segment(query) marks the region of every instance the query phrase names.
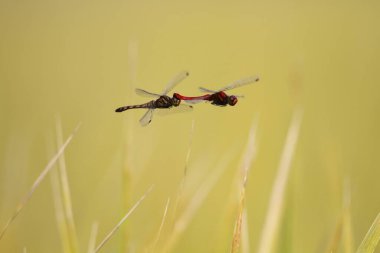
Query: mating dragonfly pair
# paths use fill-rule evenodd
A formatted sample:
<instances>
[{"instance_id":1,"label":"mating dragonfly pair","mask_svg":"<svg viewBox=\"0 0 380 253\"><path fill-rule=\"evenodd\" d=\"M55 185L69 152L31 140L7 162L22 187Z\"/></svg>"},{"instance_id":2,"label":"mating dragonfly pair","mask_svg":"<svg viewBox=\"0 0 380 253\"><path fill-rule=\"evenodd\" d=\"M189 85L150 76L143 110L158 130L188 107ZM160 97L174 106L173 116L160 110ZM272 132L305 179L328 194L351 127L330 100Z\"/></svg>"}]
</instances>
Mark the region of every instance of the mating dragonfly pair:
<instances>
[{"instance_id":1,"label":"mating dragonfly pair","mask_svg":"<svg viewBox=\"0 0 380 253\"><path fill-rule=\"evenodd\" d=\"M173 93L172 97L167 95L171 90L190 74L187 72L180 72L175 78L171 80L160 94L152 93L139 88L135 90L138 95L150 97L156 97L157 99L151 101L143 104L125 106L117 108L114 112L122 112L131 109L149 109L140 120L141 126L146 126L151 122L155 109L167 109L175 107L181 111L187 111L192 110L193 106L181 104L182 100L190 104L194 104L203 101L207 101L216 106L224 106L228 105L233 106L237 103L239 97L243 96L232 95L228 95L224 92L232 89L257 82L260 79L256 76L250 77L236 81L216 91L200 87L199 89L207 94L200 96L196 96L192 97L184 96L178 93Z\"/></svg>"}]
</instances>

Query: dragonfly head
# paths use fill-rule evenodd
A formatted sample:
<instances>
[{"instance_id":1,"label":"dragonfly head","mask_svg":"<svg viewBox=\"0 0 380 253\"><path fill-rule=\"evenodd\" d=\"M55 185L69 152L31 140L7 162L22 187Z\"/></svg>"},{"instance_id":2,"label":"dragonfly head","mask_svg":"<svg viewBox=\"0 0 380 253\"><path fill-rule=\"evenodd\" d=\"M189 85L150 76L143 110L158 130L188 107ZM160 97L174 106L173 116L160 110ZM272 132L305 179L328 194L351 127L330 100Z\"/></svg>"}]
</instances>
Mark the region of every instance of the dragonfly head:
<instances>
[{"instance_id":1,"label":"dragonfly head","mask_svg":"<svg viewBox=\"0 0 380 253\"><path fill-rule=\"evenodd\" d=\"M178 97L174 95L172 98L172 102L173 106L179 106L181 102L181 101Z\"/></svg>"},{"instance_id":2,"label":"dragonfly head","mask_svg":"<svg viewBox=\"0 0 380 253\"><path fill-rule=\"evenodd\" d=\"M237 97L233 95L232 95L228 97L228 103L230 106L234 106L238 101Z\"/></svg>"}]
</instances>

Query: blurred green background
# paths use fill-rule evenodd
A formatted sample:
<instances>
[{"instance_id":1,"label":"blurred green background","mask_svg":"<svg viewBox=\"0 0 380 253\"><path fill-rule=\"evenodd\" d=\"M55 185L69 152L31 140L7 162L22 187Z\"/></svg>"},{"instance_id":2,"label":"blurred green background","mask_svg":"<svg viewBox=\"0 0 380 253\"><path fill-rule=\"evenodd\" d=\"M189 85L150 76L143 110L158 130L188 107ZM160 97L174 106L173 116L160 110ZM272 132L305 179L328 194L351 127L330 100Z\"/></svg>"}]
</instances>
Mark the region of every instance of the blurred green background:
<instances>
[{"instance_id":1,"label":"blurred green background","mask_svg":"<svg viewBox=\"0 0 380 253\"><path fill-rule=\"evenodd\" d=\"M380 74L380 1L374 1L206 1L49 1L45 0L21 1L0 0L0 228L4 225L53 154L56 138L55 125L57 114L62 121L64 140L80 121L82 126L65 153L74 217L80 250L86 252L92 224L95 220L99 223L98 243L151 184L156 186L113 238L103 247L102 252L144 252L155 239L161 222L167 199L171 199L167 220L157 247L161 249L170 236L175 215L176 198L181 194L183 203L189 202L199 187L217 172L221 176L174 245L171 252L229 252L238 205L240 165L252 123L257 118L257 155L250 169L247 186L246 201L250 252L257 252L272 188L294 108L302 108L304 113L287 187L283 217L274 252L325 252L342 215L344 182L348 182L351 194L351 208L353 247L357 247L380 209L380 155ZM238 79L257 74L261 79L259 83L234 90L236 94L246 96L234 107L219 108L206 104L197 105L191 113L175 114L163 117L155 116L150 126L141 128L138 121L144 112L139 110L115 114L114 109L119 106L147 102L133 92L138 87L159 93L169 80L182 70L188 70L191 75L174 90L187 95L199 95L198 86L218 88ZM0 252L22 252L25 246L28 252L64 252L56 220L51 182L47 176L0 242ZM187 168L186 183L181 187L190 141L191 151ZM187 205L178 204L178 214ZM341 246L338 252L349 252Z\"/></svg>"}]
</instances>

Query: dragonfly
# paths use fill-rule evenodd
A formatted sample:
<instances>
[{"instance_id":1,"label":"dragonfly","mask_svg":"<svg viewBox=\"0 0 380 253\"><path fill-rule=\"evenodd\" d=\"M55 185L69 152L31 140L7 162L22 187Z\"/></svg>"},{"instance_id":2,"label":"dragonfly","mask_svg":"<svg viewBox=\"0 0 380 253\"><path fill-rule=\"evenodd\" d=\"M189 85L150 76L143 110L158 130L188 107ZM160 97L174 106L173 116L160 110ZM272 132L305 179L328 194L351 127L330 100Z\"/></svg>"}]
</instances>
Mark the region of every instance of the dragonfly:
<instances>
[{"instance_id":1,"label":"dragonfly","mask_svg":"<svg viewBox=\"0 0 380 253\"><path fill-rule=\"evenodd\" d=\"M196 96L192 97L184 96L178 93L174 93L172 96L180 100L184 100L188 103L197 103L203 101L208 101L212 104L216 106L228 106L226 105L235 106L238 101L238 97L242 97L244 96L232 95L228 95L224 92L230 90L259 81L259 76L253 76L235 81L224 87L218 90L211 90L206 88L200 87L199 88L202 92L209 93L201 96Z\"/></svg>"},{"instance_id":2,"label":"dragonfly","mask_svg":"<svg viewBox=\"0 0 380 253\"><path fill-rule=\"evenodd\" d=\"M146 97L155 97L156 99L143 104L135 105L129 105L120 107L115 110L115 112L121 112L132 109L148 109L146 113L142 117L139 121L142 126L148 125L152 120L155 109L168 109L174 107L179 108L175 111L191 111L193 107L189 105L180 104L181 100L174 96L172 97L166 95L176 86L190 74L186 71L183 71L173 78L166 86L161 93L157 94L158 93L154 93L138 88L134 90L138 95Z\"/></svg>"}]
</instances>

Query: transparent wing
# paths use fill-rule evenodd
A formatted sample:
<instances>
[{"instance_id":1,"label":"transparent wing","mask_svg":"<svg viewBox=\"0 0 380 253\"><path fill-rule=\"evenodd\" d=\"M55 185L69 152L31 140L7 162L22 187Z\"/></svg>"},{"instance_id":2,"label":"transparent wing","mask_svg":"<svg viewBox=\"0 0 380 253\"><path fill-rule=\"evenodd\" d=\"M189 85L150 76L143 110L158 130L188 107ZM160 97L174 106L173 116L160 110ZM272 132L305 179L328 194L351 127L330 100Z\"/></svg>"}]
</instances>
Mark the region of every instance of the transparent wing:
<instances>
[{"instance_id":1,"label":"transparent wing","mask_svg":"<svg viewBox=\"0 0 380 253\"><path fill-rule=\"evenodd\" d=\"M235 81L228 85L218 90L219 91L225 91L229 90L246 85L254 83L260 80L258 76L252 76L247 78L246 78Z\"/></svg>"},{"instance_id":2,"label":"transparent wing","mask_svg":"<svg viewBox=\"0 0 380 253\"><path fill-rule=\"evenodd\" d=\"M189 75L190 74L186 71L182 71L175 77L170 81L162 92L162 95L166 95L177 85Z\"/></svg>"},{"instance_id":3,"label":"transparent wing","mask_svg":"<svg viewBox=\"0 0 380 253\"><path fill-rule=\"evenodd\" d=\"M190 105L180 104L179 106L175 107L159 109L157 109L155 113L158 115L163 116L172 115L170 114L179 113L189 112L193 110L193 107Z\"/></svg>"},{"instance_id":4,"label":"transparent wing","mask_svg":"<svg viewBox=\"0 0 380 253\"><path fill-rule=\"evenodd\" d=\"M218 91L211 90L203 87L199 87L199 90L203 92L210 93L215 93Z\"/></svg>"},{"instance_id":5,"label":"transparent wing","mask_svg":"<svg viewBox=\"0 0 380 253\"><path fill-rule=\"evenodd\" d=\"M140 95L140 96L152 98L150 97L160 97L160 95L155 93L149 92L145 90L137 88L138 89L135 89L136 94Z\"/></svg>"},{"instance_id":6,"label":"transparent wing","mask_svg":"<svg viewBox=\"0 0 380 253\"><path fill-rule=\"evenodd\" d=\"M142 117L140 120L140 124L143 126L147 126L152 120L154 109L149 109Z\"/></svg>"}]
</instances>

